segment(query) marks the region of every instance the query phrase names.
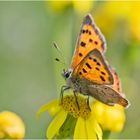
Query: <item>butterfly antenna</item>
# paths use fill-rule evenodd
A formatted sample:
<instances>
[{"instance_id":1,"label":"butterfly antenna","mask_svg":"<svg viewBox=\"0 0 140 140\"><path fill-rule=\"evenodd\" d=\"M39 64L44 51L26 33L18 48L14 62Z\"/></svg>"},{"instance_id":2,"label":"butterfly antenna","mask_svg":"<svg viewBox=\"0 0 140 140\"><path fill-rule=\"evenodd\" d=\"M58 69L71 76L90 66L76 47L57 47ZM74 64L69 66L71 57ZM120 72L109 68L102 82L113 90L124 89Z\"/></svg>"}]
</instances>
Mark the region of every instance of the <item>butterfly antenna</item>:
<instances>
[{"instance_id":1,"label":"butterfly antenna","mask_svg":"<svg viewBox=\"0 0 140 140\"><path fill-rule=\"evenodd\" d=\"M56 61L64 65L66 64L59 59L60 58L55 58L55 62Z\"/></svg>"},{"instance_id":2,"label":"butterfly antenna","mask_svg":"<svg viewBox=\"0 0 140 140\"><path fill-rule=\"evenodd\" d=\"M53 45L59 53L61 57L63 60L64 61L60 61L60 59L56 58L55 59L56 61L61 63L65 65L66 66L65 58L60 49L56 43L53 43Z\"/></svg>"}]
</instances>

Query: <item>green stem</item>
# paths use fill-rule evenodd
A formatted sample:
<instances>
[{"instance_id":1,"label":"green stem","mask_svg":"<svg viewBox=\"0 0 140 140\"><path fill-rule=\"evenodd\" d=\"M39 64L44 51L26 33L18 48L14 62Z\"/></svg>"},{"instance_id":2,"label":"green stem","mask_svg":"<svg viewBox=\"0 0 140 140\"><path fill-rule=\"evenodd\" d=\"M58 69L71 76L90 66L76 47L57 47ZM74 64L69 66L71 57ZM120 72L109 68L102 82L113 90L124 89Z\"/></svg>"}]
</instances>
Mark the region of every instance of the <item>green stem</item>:
<instances>
[{"instance_id":1,"label":"green stem","mask_svg":"<svg viewBox=\"0 0 140 140\"><path fill-rule=\"evenodd\" d=\"M107 131L103 131L103 139L108 139L111 133L110 131L106 130Z\"/></svg>"}]
</instances>

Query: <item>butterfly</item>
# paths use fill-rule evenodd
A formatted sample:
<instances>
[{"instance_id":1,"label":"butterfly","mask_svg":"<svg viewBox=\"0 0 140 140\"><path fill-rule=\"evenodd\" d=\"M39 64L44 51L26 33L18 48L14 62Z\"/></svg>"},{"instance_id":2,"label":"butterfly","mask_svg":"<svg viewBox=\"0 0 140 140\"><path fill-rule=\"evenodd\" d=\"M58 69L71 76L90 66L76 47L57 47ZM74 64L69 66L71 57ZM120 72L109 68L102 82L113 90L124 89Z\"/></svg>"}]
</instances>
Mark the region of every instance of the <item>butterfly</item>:
<instances>
[{"instance_id":1,"label":"butterfly","mask_svg":"<svg viewBox=\"0 0 140 140\"><path fill-rule=\"evenodd\" d=\"M68 89L72 89L76 99L78 92L79 93L84 95L91 96L105 104L112 106L116 105L114 104L119 104L125 107L127 107L129 103L127 99L123 97L121 90L120 83L118 76L114 69L110 67L105 59L103 54L105 53L106 47L106 42L102 34L98 28L96 26L90 14L89 14L84 17L80 31L76 45L74 53L71 64L69 69L63 72L63 75L66 81L66 85L61 87L61 94L63 95L64 91ZM77 100L76 100L77 104L78 104Z\"/></svg>"}]
</instances>

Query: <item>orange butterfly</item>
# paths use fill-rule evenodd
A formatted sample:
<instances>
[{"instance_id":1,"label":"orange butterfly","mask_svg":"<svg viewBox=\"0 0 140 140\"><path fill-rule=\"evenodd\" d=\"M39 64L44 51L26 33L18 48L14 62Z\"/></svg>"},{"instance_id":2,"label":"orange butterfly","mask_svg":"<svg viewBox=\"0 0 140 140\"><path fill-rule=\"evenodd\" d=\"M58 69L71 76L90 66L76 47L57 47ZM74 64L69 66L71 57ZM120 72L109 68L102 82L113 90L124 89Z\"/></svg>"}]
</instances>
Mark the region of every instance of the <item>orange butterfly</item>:
<instances>
[{"instance_id":1,"label":"orange butterfly","mask_svg":"<svg viewBox=\"0 0 140 140\"><path fill-rule=\"evenodd\" d=\"M112 106L115 104L119 104L125 107L128 106L128 102L122 95L120 89L120 85L118 77L114 70L110 68L105 59L103 56L104 51L105 53L106 45L105 40L99 29L96 27L91 16L92 15L88 15L84 17L80 32L75 50L70 68L66 71L64 71L63 75L66 80L66 86L62 86L62 87L61 91L62 95L65 90L72 88L75 96L76 98L77 93L82 93L80 94L91 96L100 101L108 105ZM77 105L78 103L76 99Z\"/></svg>"}]
</instances>

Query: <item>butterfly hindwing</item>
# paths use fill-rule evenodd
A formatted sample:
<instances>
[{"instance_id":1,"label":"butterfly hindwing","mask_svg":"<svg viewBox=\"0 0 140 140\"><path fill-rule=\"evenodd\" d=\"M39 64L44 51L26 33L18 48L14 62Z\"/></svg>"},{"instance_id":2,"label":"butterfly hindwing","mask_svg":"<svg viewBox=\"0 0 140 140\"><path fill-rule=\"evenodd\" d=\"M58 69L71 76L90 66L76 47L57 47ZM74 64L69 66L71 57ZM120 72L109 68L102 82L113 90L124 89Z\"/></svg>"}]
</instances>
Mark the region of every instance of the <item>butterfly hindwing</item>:
<instances>
[{"instance_id":1,"label":"butterfly hindwing","mask_svg":"<svg viewBox=\"0 0 140 140\"><path fill-rule=\"evenodd\" d=\"M121 84L120 80L117 73L116 72L113 68L110 68L112 75L113 75L114 83L115 84L111 85L112 88L120 94L122 93Z\"/></svg>"},{"instance_id":2,"label":"butterfly hindwing","mask_svg":"<svg viewBox=\"0 0 140 140\"><path fill-rule=\"evenodd\" d=\"M71 68L74 69L82 60L89 52L96 48L97 49L102 53L106 50L105 49L106 45L105 40L99 29L97 28L91 16L88 13L88 15L84 17L80 32L76 46L71 65Z\"/></svg>"},{"instance_id":3,"label":"butterfly hindwing","mask_svg":"<svg viewBox=\"0 0 140 140\"><path fill-rule=\"evenodd\" d=\"M88 92L89 92L88 94L94 97L100 101L108 105L113 106L116 104L119 104L125 107L128 107L129 105L129 101L122 96L120 81L118 76L114 69L113 69L110 67L111 72L113 76L114 82L114 84L112 85L97 85L91 84L93 85L88 85Z\"/></svg>"},{"instance_id":4,"label":"butterfly hindwing","mask_svg":"<svg viewBox=\"0 0 140 140\"><path fill-rule=\"evenodd\" d=\"M113 84L113 77L111 73L107 63L105 61L101 53L96 49L95 49L92 51L85 57L74 71L73 74L77 75L79 78L83 78L90 81L95 84L105 84L109 85Z\"/></svg>"},{"instance_id":5,"label":"butterfly hindwing","mask_svg":"<svg viewBox=\"0 0 140 140\"><path fill-rule=\"evenodd\" d=\"M98 100L108 105L113 106L116 104L119 104L125 107L127 107L129 104L128 100L123 97L116 91L109 86L105 85L90 85L88 86L89 94L90 95L94 97Z\"/></svg>"}]
</instances>

